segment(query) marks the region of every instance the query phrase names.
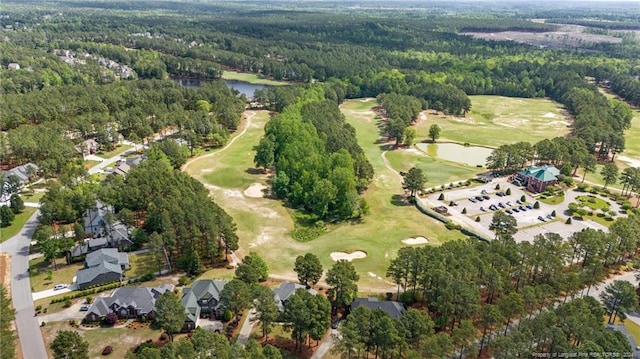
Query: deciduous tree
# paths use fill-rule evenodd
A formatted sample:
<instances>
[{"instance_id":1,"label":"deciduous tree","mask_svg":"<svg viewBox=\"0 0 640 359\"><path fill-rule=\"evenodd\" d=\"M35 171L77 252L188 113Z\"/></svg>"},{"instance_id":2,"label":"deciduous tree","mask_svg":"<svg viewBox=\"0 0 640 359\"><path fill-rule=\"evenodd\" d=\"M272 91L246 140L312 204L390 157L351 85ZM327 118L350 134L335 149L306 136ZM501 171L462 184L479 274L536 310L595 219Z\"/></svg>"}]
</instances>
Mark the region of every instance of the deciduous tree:
<instances>
[{"instance_id":1,"label":"deciduous tree","mask_svg":"<svg viewBox=\"0 0 640 359\"><path fill-rule=\"evenodd\" d=\"M303 256L298 256L295 261L294 271L297 273L299 282L306 286L310 283L314 285L319 281L323 273L323 268L321 263L317 256L312 253L308 253Z\"/></svg>"},{"instance_id":2,"label":"deciduous tree","mask_svg":"<svg viewBox=\"0 0 640 359\"><path fill-rule=\"evenodd\" d=\"M155 320L158 325L168 333L173 342L173 334L180 331L186 318L185 310L181 303L180 298L171 291L167 291L158 298L156 302L156 316Z\"/></svg>"}]
</instances>

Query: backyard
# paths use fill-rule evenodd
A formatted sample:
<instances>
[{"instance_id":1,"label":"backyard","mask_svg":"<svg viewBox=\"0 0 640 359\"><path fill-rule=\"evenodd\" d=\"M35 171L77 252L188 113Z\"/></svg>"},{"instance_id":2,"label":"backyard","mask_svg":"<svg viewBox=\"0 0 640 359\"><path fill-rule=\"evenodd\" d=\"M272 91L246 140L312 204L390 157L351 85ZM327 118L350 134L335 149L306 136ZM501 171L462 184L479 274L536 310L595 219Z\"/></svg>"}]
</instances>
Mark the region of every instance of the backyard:
<instances>
[{"instance_id":1,"label":"backyard","mask_svg":"<svg viewBox=\"0 0 640 359\"><path fill-rule=\"evenodd\" d=\"M57 270L54 270L53 264L47 263L44 259L44 257L39 257L29 261L30 272L30 276L32 291L37 292L53 288L57 284L71 284L79 269L83 268L83 264L81 263L66 264L65 258L56 258ZM47 277L50 269L51 278Z\"/></svg>"}]
</instances>

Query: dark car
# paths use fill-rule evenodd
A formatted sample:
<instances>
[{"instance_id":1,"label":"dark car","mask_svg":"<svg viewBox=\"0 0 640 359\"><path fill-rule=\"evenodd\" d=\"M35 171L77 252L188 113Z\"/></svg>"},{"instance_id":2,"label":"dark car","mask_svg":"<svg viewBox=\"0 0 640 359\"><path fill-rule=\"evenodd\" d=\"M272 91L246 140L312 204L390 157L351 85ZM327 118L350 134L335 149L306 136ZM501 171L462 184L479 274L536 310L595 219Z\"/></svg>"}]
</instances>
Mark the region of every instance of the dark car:
<instances>
[{"instance_id":1,"label":"dark car","mask_svg":"<svg viewBox=\"0 0 640 359\"><path fill-rule=\"evenodd\" d=\"M512 214L513 212L512 211L508 209L509 210L504 211L508 214Z\"/></svg>"},{"instance_id":2,"label":"dark car","mask_svg":"<svg viewBox=\"0 0 640 359\"><path fill-rule=\"evenodd\" d=\"M331 328L333 329L337 329L339 325L341 319L342 318L338 317L334 319L331 324Z\"/></svg>"},{"instance_id":3,"label":"dark car","mask_svg":"<svg viewBox=\"0 0 640 359\"><path fill-rule=\"evenodd\" d=\"M482 197L487 200L491 199L489 198L491 197L487 195L483 195Z\"/></svg>"}]
</instances>

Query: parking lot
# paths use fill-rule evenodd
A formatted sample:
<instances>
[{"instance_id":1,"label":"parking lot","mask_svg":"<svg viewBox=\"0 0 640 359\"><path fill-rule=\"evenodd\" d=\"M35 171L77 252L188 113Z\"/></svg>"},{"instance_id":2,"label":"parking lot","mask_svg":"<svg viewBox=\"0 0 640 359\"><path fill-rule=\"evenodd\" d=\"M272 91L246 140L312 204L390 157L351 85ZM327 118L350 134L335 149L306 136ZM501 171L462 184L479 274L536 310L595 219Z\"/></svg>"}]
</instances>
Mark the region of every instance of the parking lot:
<instances>
[{"instance_id":1,"label":"parking lot","mask_svg":"<svg viewBox=\"0 0 640 359\"><path fill-rule=\"evenodd\" d=\"M565 224L566 217L564 213L571 198L566 199L564 203L556 205L549 205L539 202L539 208L534 208L535 199L527 192L516 186L507 182L505 178L499 178L491 182L477 187L452 190L430 194L426 199L427 205L447 207L449 214L452 218L476 231L484 234L490 238L494 238L494 234L489 228L495 211L501 210L514 217L517 222L518 232L513 236L517 242L532 241L537 234L546 233L557 233L566 239L573 233L586 228L601 229L607 231L606 227L594 222L574 220L571 224ZM444 200L438 200L442 192L444 196ZM557 217L551 216L555 210ZM522 195L526 201L521 202ZM507 195L508 188L511 194ZM481 218L477 223L476 218ZM452 200L454 205L450 206ZM497 184L500 188L496 189Z\"/></svg>"}]
</instances>

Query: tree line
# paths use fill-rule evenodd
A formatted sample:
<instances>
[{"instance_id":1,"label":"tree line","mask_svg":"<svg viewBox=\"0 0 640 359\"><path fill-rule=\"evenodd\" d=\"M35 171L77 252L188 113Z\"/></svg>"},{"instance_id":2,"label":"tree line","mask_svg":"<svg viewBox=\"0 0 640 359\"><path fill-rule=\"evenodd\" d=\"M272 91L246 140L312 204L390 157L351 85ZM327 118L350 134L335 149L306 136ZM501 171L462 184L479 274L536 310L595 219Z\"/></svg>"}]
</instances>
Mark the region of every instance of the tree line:
<instances>
[{"instance_id":1,"label":"tree line","mask_svg":"<svg viewBox=\"0 0 640 359\"><path fill-rule=\"evenodd\" d=\"M285 200L294 207L303 209L322 220L337 221L360 216L366 211L366 203L359 195L366 187L373 177L373 168L366 158L355 137L355 129L346 122L335 101L325 99L325 94L322 86L314 86L304 90L298 101L288 106L267 123L264 136L257 147L254 161L258 167L273 170L274 175L271 180L272 190L277 197Z\"/></svg>"}]
</instances>

